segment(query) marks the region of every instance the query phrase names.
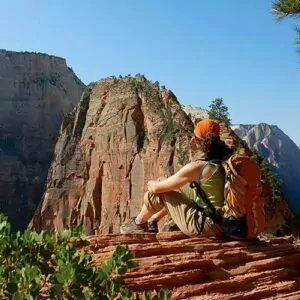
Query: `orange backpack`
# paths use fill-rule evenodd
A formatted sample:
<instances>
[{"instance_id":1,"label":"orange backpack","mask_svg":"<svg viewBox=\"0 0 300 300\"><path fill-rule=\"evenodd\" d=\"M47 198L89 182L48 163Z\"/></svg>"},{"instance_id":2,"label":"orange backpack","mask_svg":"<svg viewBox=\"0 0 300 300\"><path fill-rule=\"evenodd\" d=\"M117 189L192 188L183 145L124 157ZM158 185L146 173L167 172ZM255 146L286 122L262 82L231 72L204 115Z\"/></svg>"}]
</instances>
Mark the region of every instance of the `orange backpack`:
<instances>
[{"instance_id":1,"label":"orange backpack","mask_svg":"<svg viewBox=\"0 0 300 300\"><path fill-rule=\"evenodd\" d=\"M265 224L264 206L261 197L262 191L261 176L261 172L260 168L254 159L249 158L251 157L234 154L224 163L224 167L226 175L224 193L225 202L222 208L222 217L221 223L222 231L228 236L236 238L242 238L250 239L255 237L263 231Z\"/></svg>"},{"instance_id":2,"label":"orange backpack","mask_svg":"<svg viewBox=\"0 0 300 300\"><path fill-rule=\"evenodd\" d=\"M224 206L217 210L209 200L201 186L200 180L190 183L191 188L196 189L197 193L205 203L205 207L201 207L196 201L196 209L202 212L203 216L203 220L201 225L198 230L199 234L203 231L205 218L208 217L221 227L222 232L229 237L237 239L251 239L256 237L263 231L265 224L264 206L261 197L262 192L261 175L261 170L255 160L247 156L243 156L238 154L234 154L225 161L215 160L209 161L201 168L199 178L207 164L214 162L222 163L225 173L224 202Z\"/></svg>"}]
</instances>

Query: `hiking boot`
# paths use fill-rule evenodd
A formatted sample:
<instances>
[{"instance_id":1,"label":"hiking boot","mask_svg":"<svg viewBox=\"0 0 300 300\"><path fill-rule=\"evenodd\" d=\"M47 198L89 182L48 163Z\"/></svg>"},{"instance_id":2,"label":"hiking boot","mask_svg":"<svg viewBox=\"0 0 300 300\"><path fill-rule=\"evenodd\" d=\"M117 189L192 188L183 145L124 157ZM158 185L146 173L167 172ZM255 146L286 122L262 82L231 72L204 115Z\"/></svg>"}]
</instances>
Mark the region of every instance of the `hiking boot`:
<instances>
[{"instance_id":1,"label":"hiking boot","mask_svg":"<svg viewBox=\"0 0 300 300\"><path fill-rule=\"evenodd\" d=\"M147 223L140 224L136 224L135 221L135 217L134 217L127 223L125 223L120 226L120 232L121 234L136 233L143 233L148 231L148 228Z\"/></svg>"},{"instance_id":2,"label":"hiking boot","mask_svg":"<svg viewBox=\"0 0 300 300\"><path fill-rule=\"evenodd\" d=\"M148 223L148 231L151 233L158 233L158 224L156 220L154 220L149 222Z\"/></svg>"}]
</instances>

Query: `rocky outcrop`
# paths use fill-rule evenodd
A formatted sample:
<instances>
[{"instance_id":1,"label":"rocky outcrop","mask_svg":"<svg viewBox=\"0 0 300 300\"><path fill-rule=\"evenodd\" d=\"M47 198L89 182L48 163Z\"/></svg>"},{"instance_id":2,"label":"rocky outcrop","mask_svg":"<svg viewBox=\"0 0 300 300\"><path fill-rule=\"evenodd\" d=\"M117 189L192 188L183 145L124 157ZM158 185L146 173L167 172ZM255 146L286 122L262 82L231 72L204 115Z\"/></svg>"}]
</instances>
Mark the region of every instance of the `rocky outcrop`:
<instances>
[{"instance_id":1,"label":"rocky outcrop","mask_svg":"<svg viewBox=\"0 0 300 300\"><path fill-rule=\"evenodd\" d=\"M272 168L280 177L283 181L282 191L287 198L291 207L296 213L300 213L300 188L299 184L300 178L300 150L294 142L281 130L277 126L262 123L255 125L233 125L232 127L237 135L243 139L252 148L256 149L262 156L266 158Z\"/></svg>"},{"instance_id":2,"label":"rocky outcrop","mask_svg":"<svg viewBox=\"0 0 300 300\"><path fill-rule=\"evenodd\" d=\"M300 245L295 244L292 237L278 238L267 240L262 239L258 242L252 243L224 240L213 238L187 238L179 232L171 233L119 235L115 234L100 236L93 236L89 238L90 245L87 249L93 255L93 259L97 266L101 267L101 262L109 257L117 244L125 244L135 255L135 260L140 264L123 276L126 286L137 293L146 290L157 290L161 288L172 289L172 299L224 299L228 300L247 299L300 299Z\"/></svg>"},{"instance_id":3,"label":"rocky outcrop","mask_svg":"<svg viewBox=\"0 0 300 300\"><path fill-rule=\"evenodd\" d=\"M76 109L65 118L61 127L60 136L55 149L55 157L50 170L47 184L43 199L35 214L29 227L37 230L55 228L61 231L64 227L82 224L87 233L92 233L100 227L101 232L105 233L118 231L120 223L137 214L141 206L146 182L151 179L168 175L186 163L187 159L189 141L193 126L192 122L182 110L180 105L173 93L147 81L143 76L139 75L135 78L127 77L122 79L108 78L90 85L85 91Z\"/></svg>"},{"instance_id":4,"label":"rocky outcrop","mask_svg":"<svg viewBox=\"0 0 300 300\"><path fill-rule=\"evenodd\" d=\"M21 229L26 227L42 195L48 170L53 157L53 153L63 115L71 111L77 103L85 85L79 80L71 69L67 67L65 59L40 53L16 52L0 50L0 182L0 211L7 215L15 229Z\"/></svg>"}]
</instances>

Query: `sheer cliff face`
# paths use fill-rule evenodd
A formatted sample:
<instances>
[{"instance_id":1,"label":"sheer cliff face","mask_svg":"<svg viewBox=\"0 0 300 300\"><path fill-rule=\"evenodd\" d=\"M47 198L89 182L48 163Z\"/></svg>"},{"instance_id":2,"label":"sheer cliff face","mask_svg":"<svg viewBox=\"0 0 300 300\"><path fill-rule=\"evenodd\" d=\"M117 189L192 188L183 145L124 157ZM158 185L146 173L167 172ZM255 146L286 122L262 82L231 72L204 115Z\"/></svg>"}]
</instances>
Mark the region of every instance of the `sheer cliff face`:
<instances>
[{"instance_id":1,"label":"sheer cliff face","mask_svg":"<svg viewBox=\"0 0 300 300\"><path fill-rule=\"evenodd\" d=\"M53 152L63 115L71 111L78 101L83 90L84 85L67 65L64 59L43 54L29 53L23 53L0 50L0 176L0 211L7 214L15 229L25 228L36 206L42 195L47 172L53 157Z\"/></svg>"},{"instance_id":2,"label":"sheer cliff face","mask_svg":"<svg viewBox=\"0 0 300 300\"><path fill-rule=\"evenodd\" d=\"M169 175L187 162L187 151L193 127L192 122L182 110L175 96L170 92L160 90L156 85L149 83L142 75L135 78L128 77L121 79L111 78L92 84L85 90L79 103L75 110L64 119L61 127L60 136L55 149L55 157L49 172L45 194L30 224L30 228L41 229L49 229L54 227L60 230L66 226L83 225L87 233L92 233L96 228L103 232L118 232L119 224L138 213L142 204L145 184L148 180L163 176Z\"/></svg>"},{"instance_id":3,"label":"sheer cliff face","mask_svg":"<svg viewBox=\"0 0 300 300\"><path fill-rule=\"evenodd\" d=\"M283 181L283 191L288 200L292 208L295 212L300 213L300 188L299 184L300 178L300 151L296 144L276 126L262 123L257 125L235 125L232 127L236 133L238 135L247 142L247 144L257 150L261 155L265 157L273 168L280 176Z\"/></svg>"}]
</instances>

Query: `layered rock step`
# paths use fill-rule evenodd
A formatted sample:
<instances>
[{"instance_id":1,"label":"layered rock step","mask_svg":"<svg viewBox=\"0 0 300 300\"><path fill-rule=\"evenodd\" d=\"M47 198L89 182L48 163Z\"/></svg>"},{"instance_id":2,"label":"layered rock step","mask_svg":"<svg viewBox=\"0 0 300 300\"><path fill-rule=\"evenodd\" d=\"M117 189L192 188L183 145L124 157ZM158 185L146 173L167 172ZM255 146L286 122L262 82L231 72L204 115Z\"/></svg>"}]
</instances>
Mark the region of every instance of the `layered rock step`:
<instances>
[{"instance_id":1,"label":"layered rock step","mask_svg":"<svg viewBox=\"0 0 300 300\"><path fill-rule=\"evenodd\" d=\"M179 232L154 234L138 234L126 235L112 234L100 236L93 236L89 238L90 245L88 247L98 268L101 266L101 262L110 256L118 244L128 245L129 250L135 253L135 259L140 265L131 270L123 276L126 286L135 292L140 292L144 290L157 290L161 288L172 289L172 299L300 299L300 247L292 237L277 238L251 243L213 238L188 238Z\"/></svg>"}]
</instances>

